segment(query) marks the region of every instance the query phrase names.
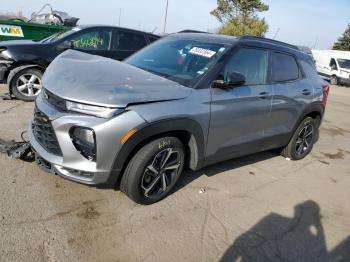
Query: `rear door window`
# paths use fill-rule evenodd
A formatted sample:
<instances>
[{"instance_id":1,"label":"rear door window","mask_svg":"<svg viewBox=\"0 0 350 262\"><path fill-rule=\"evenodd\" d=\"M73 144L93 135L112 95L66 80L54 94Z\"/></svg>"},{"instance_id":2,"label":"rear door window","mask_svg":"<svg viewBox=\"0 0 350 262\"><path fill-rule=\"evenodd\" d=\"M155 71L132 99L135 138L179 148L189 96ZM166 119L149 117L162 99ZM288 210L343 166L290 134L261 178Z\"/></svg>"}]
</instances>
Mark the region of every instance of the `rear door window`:
<instances>
[{"instance_id":1,"label":"rear door window","mask_svg":"<svg viewBox=\"0 0 350 262\"><path fill-rule=\"evenodd\" d=\"M293 81L298 79L300 75L300 73L298 65L294 57L290 55L280 53L272 52L271 55L271 81L274 82L280 82Z\"/></svg>"},{"instance_id":2,"label":"rear door window","mask_svg":"<svg viewBox=\"0 0 350 262\"><path fill-rule=\"evenodd\" d=\"M140 49L147 45L146 39L145 38L143 34L131 32L123 31L118 31L117 34L116 38L115 49L121 51L135 51Z\"/></svg>"}]
</instances>

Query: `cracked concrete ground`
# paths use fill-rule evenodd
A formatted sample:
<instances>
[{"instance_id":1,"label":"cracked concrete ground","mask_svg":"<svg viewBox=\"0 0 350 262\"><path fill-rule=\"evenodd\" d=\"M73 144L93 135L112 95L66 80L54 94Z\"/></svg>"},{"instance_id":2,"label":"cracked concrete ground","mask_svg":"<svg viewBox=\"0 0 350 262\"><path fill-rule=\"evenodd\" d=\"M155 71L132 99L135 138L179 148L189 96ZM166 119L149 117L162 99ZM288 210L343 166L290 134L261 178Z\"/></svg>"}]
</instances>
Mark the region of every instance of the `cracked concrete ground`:
<instances>
[{"instance_id":1,"label":"cracked concrete ground","mask_svg":"<svg viewBox=\"0 0 350 262\"><path fill-rule=\"evenodd\" d=\"M350 89L332 87L327 110L320 134L320 138L311 155L300 161L289 161L270 152L255 155L218 164L195 173L187 172L179 182L176 190L167 199L151 206L140 206L131 201L119 191L98 189L68 181L41 171L35 164L11 159L0 153L0 261L220 261L233 261L237 259L244 261L350 261ZM0 101L0 143L12 140L19 141L21 131L27 127L31 117L33 104L19 101ZM6 91L5 86L0 86L0 94Z\"/></svg>"}]
</instances>

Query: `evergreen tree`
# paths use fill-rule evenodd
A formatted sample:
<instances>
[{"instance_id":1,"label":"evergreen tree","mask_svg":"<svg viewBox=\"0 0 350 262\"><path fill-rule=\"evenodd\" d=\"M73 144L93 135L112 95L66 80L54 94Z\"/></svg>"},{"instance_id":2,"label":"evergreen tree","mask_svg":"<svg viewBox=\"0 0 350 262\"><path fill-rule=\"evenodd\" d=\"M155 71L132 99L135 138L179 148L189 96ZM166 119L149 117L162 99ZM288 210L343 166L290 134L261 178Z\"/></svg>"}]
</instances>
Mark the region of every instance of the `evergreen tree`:
<instances>
[{"instance_id":1,"label":"evergreen tree","mask_svg":"<svg viewBox=\"0 0 350 262\"><path fill-rule=\"evenodd\" d=\"M340 38L338 38L337 42L334 43L333 48L335 50L339 50L350 51L350 24L348 24L348 26L344 33L343 34Z\"/></svg>"}]
</instances>

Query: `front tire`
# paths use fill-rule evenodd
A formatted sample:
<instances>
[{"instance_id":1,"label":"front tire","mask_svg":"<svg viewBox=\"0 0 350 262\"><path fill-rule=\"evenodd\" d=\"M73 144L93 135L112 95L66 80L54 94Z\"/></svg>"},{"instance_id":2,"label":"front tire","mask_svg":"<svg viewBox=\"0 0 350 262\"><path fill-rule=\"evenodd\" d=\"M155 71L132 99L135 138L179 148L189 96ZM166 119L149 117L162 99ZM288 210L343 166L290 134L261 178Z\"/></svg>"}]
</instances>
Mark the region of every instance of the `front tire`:
<instances>
[{"instance_id":1,"label":"front tire","mask_svg":"<svg viewBox=\"0 0 350 262\"><path fill-rule=\"evenodd\" d=\"M157 202L166 197L173 187L181 174L183 170L185 161L185 150L181 141L175 137L163 137L152 141L141 148L130 161L127 166L121 181L120 188L127 196L137 203L142 204L151 204Z\"/></svg>"},{"instance_id":2,"label":"front tire","mask_svg":"<svg viewBox=\"0 0 350 262\"><path fill-rule=\"evenodd\" d=\"M34 101L37 96L38 96L42 89L42 78L43 74L40 70L31 68L26 68L21 70L14 75L9 84L11 92L16 98L25 101Z\"/></svg>"},{"instance_id":3,"label":"front tire","mask_svg":"<svg viewBox=\"0 0 350 262\"><path fill-rule=\"evenodd\" d=\"M316 120L310 117L306 117L300 124L296 130L293 136L287 146L282 150L281 155L287 158L294 160L299 160L303 158L310 153L317 138L318 134L318 129L319 125Z\"/></svg>"},{"instance_id":4,"label":"front tire","mask_svg":"<svg viewBox=\"0 0 350 262\"><path fill-rule=\"evenodd\" d=\"M337 76L334 75L330 77L330 84L334 85L338 85L338 81L339 83Z\"/></svg>"}]
</instances>

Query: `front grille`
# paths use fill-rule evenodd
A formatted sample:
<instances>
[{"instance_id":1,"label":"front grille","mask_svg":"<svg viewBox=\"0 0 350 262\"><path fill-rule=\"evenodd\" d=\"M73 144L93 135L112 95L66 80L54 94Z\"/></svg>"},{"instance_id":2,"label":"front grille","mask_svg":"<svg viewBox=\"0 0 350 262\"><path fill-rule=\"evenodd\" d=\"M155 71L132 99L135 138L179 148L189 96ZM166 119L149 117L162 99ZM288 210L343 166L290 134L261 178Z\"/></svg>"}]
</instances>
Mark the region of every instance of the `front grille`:
<instances>
[{"instance_id":1,"label":"front grille","mask_svg":"<svg viewBox=\"0 0 350 262\"><path fill-rule=\"evenodd\" d=\"M57 109L64 112L67 111L66 104L66 100L55 95L49 91L45 89L43 91L44 98L48 103L52 105Z\"/></svg>"},{"instance_id":2,"label":"front grille","mask_svg":"<svg viewBox=\"0 0 350 262\"><path fill-rule=\"evenodd\" d=\"M56 155L62 156L62 153L60 148L53 128L49 119L45 114L40 111L35 107L34 112L34 116L32 124L32 128L34 136L41 146L43 146L47 151Z\"/></svg>"}]
</instances>

